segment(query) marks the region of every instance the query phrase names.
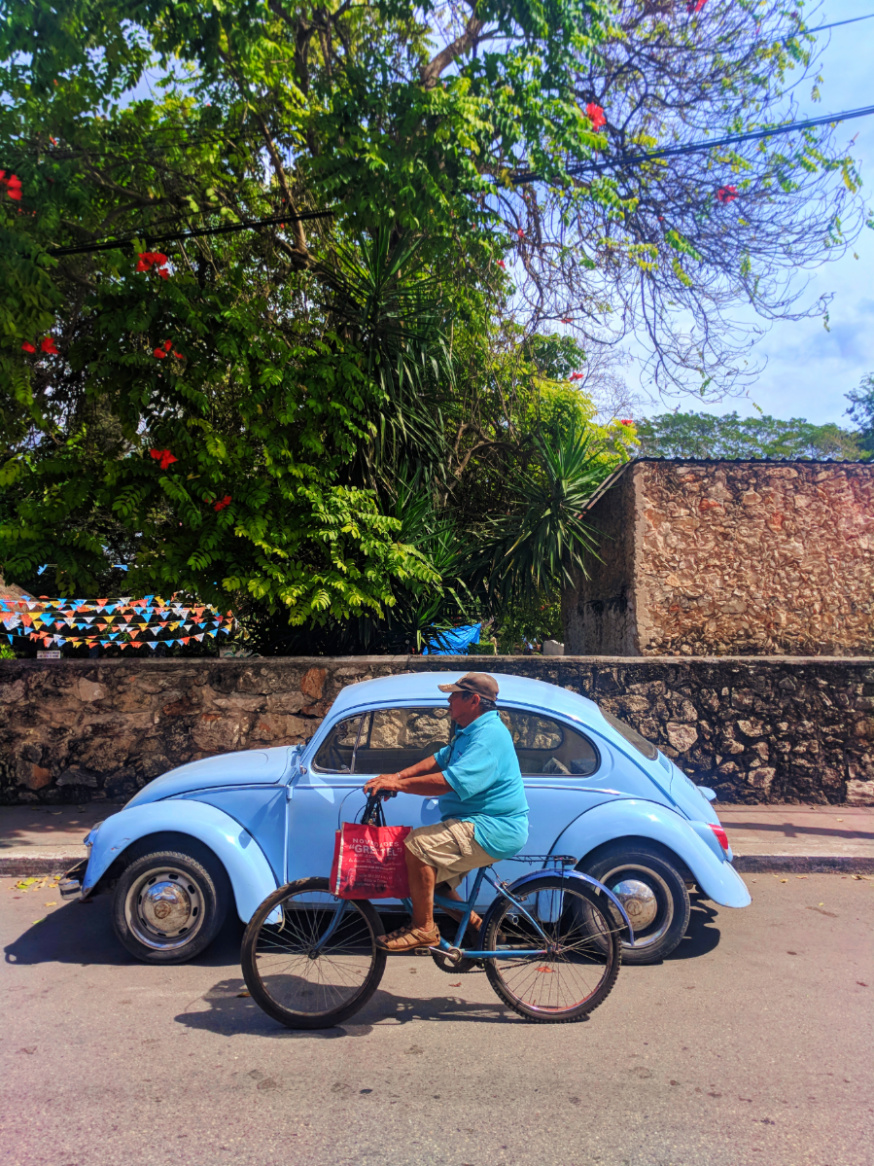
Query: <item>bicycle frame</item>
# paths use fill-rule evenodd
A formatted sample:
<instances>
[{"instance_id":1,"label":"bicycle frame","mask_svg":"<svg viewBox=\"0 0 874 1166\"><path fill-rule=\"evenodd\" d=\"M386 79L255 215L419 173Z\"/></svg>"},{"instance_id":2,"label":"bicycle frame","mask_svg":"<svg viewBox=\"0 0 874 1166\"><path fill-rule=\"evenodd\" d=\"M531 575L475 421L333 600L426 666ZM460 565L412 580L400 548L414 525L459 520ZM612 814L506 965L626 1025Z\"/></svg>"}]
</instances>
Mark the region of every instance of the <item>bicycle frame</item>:
<instances>
[{"instance_id":1,"label":"bicycle frame","mask_svg":"<svg viewBox=\"0 0 874 1166\"><path fill-rule=\"evenodd\" d=\"M515 958L548 954L548 947L524 949L519 948L490 950L482 949L466 949L459 946L467 928L477 900L479 890L484 879L493 887L497 894L513 903L547 944L548 939L540 924L532 915L498 879L488 867L478 869L468 900L454 900L436 893L434 897L435 906L454 911L462 910L462 915L457 927L455 944L449 944L443 937L431 950L457 953L466 958ZM341 905L328 927L313 950L317 953L332 937L346 910L347 900L341 900ZM411 899L403 899L405 910L412 911Z\"/></svg>"}]
</instances>

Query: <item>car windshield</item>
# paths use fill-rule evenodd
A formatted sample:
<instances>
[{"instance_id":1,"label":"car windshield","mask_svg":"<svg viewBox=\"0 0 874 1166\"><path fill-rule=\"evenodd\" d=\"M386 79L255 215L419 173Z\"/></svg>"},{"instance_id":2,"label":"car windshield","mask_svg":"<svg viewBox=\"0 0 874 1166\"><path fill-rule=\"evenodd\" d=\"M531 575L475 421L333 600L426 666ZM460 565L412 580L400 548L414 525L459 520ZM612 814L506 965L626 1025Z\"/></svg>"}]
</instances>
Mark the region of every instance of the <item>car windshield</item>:
<instances>
[{"instance_id":1,"label":"car windshield","mask_svg":"<svg viewBox=\"0 0 874 1166\"><path fill-rule=\"evenodd\" d=\"M614 715L601 708L600 710L606 721L630 744L649 760L655 760L658 755L658 750L653 744L641 735L632 727Z\"/></svg>"}]
</instances>

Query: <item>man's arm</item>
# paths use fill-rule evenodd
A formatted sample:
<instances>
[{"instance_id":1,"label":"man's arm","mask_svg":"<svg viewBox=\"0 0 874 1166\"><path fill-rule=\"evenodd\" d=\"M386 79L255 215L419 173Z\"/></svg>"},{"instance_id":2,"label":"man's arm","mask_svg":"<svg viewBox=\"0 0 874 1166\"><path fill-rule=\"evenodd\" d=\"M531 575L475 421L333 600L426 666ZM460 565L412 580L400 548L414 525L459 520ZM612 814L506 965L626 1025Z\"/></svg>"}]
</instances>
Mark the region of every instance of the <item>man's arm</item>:
<instances>
[{"instance_id":1,"label":"man's arm","mask_svg":"<svg viewBox=\"0 0 874 1166\"><path fill-rule=\"evenodd\" d=\"M368 795L381 790L410 793L425 797L439 796L450 791L451 787L437 766L436 756L432 756L394 774L382 774L369 780L363 788Z\"/></svg>"}]
</instances>

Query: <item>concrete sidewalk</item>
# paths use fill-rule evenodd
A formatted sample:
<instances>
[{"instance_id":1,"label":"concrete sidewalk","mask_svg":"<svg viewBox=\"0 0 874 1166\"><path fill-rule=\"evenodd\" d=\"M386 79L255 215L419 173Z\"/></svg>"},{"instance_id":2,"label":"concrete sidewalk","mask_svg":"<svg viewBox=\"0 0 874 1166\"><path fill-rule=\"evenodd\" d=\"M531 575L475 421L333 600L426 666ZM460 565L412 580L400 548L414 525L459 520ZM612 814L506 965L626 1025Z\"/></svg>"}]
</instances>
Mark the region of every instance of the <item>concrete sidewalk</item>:
<instances>
[{"instance_id":1,"label":"concrete sidewalk","mask_svg":"<svg viewBox=\"0 0 874 1166\"><path fill-rule=\"evenodd\" d=\"M874 807L762 805L756 806L716 805L716 809L727 832L734 854L734 865L739 871L842 872L874 874ZM121 803L96 802L78 806L0 807L0 876L24 876L66 871L87 855L82 838L98 822L121 809Z\"/></svg>"}]
</instances>

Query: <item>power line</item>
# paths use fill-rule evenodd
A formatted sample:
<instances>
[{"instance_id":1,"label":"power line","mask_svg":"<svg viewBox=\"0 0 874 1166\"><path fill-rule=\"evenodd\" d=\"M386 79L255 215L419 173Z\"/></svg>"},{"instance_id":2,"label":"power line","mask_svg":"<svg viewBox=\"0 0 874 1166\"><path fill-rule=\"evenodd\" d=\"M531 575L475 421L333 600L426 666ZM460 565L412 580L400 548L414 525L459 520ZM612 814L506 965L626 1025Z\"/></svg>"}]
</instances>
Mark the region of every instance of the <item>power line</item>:
<instances>
[{"instance_id":1,"label":"power line","mask_svg":"<svg viewBox=\"0 0 874 1166\"><path fill-rule=\"evenodd\" d=\"M615 162L624 165L635 165L646 161L708 151L723 146L753 141L822 125L827 125L874 114L874 105L858 109L750 131L707 141L667 147L634 155L617 156ZM591 162L568 168L568 173L575 176L587 171L609 169L610 161ZM511 177L514 184L527 183L546 180L534 171L526 171Z\"/></svg>"},{"instance_id":2,"label":"power line","mask_svg":"<svg viewBox=\"0 0 874 1166\"><path fill-rule=\"evenodd\" d=\"M858 22L869 20L874 18L874 13L834 22L811 28L804 28L799 30L799 33L809 33L827 30L833 28ZM789 35L791 36L798 35L798 33Z\"/></svg>"},{"instance_id":3,"label":"power line","mask_svg":"<svg viewBox=\"0 0 874 1166\"><path fill-rule=\"evenodd\" d=\"M158 235L143 232L116 239L80 246L48 249L49 253L57 256L92 253L116 249L136 239L141 239L153 243L207 236L227 234L263 226L331 217L335 214L334 210L301 212L297 214L285 213L261 219L243 220L239 223L213 228L201 228L183 232L166 233Z\"/></svg>"}]
</instances>

